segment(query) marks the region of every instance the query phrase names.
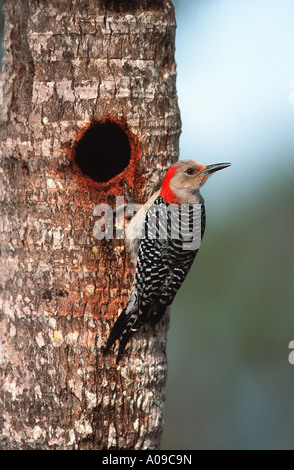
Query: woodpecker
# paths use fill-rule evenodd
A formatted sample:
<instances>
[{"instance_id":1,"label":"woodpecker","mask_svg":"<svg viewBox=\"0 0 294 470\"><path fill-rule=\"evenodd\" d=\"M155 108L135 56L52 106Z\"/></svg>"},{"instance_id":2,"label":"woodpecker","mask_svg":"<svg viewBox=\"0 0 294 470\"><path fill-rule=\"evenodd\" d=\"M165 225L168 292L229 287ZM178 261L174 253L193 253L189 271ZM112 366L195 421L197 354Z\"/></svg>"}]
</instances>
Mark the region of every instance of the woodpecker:
<instances>
[{"instance_id":1,"label":"woodpecker","mask_svg":"<svg viewBox=\"0 0 294 470\"><path fill-rule=\"evenodd\" d=\"M204 200L200 192L200 188L213 173L230 166L230 162L205 166L194 160L181 160L169 168L165 175L160 190L155 193L137 213L128 225L126 233L126 241L136 266L135 276L129 300L126 306L116 321L110 333L103 354L107 353L118 338L120 342L117 357L118 363L130 338L143 324L156 324L161 318L173 301L176 294L187 275L198 252L199 246L187 246L187 241L191 235L191 228L199 228L199 223L195 222L195 212L201 225L200 238L204 235L206 220ZM187 216L183 219L184 209ZM173 230L176 225L178 230Z\"/></svg>"}]
</instances>

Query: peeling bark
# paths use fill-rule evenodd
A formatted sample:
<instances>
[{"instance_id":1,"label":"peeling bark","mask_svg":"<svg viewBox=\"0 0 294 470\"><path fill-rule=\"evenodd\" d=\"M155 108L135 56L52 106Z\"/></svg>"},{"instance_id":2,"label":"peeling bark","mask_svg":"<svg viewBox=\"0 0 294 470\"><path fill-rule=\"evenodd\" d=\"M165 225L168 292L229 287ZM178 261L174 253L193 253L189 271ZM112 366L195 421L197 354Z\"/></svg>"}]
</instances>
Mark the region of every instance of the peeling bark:
<instances>
[{"instance_id":1,"label":"peeling bark","mask_svg":"<svg viewBox=\"0 0 294 470\"><path fill-rule=\"evenodd\" d=\"M147 328L135 335L119 365L115 365L115 354L110 354L104 359L100 353L111 327L128 299L134 268L122 240L96 240L93 234L94 219L93 210L98 203L114 204L116 195L123 195L122 181L134 189L137 202L143 202L161 180L165 168L177 160L180 123L175 84L174 43L175 27L174 10L170 1L124 1L4 0L5 29L3 42L4 54L0 86L1 107L0 186L1 219L0 348L1 384L0 445L2 449L155 449L159 447L164 415L166 368L165 350L168 314L155 329ZM108 182L98 183L82 173L74 159L75 146L91 120L102 121L106 116L122 126L130 141L131 159L126 169Z\"/></svg>"}]
</instances>

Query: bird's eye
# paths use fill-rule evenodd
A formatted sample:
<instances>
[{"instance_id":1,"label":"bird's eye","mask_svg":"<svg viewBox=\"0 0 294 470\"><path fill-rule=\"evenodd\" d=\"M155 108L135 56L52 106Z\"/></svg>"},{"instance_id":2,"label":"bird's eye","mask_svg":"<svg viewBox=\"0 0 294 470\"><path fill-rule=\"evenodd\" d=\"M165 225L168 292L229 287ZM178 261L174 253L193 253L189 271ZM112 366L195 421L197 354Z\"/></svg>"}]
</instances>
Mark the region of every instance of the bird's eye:
<instances>
[{"instance_id":1,"label":"bird's eye","mask_svg":"<svg viewBox=\"0 0 294 470\"><path fill-rule=\"evenodd\" d=\"M194 173L194 169L192 168L188 168L186 171L187 174L189 175L193 175Z\"/></svg>"}]
</instances>

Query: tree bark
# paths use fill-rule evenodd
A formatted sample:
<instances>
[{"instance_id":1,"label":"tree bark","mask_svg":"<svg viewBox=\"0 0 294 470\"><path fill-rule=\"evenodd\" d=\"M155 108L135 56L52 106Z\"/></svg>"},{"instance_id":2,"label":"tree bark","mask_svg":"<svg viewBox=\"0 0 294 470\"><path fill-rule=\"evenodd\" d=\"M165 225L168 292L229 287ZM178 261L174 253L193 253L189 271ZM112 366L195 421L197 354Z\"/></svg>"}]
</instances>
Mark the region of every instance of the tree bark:
<instances>
[{"instance_id":1,"label":"tree bark","mask_svg":"<svg viewBox=\"0 0 294 470\"><path fill-rule=\"evenodd\" d=\"M114 351L104 358L101 353L111 327L128 299L135 270L122 239L97 240L92 232L96 219L93 209L98 203L115 204L115 196L124 194L122 182L134 190L136 202L144 202L149 194L156 189L166 167L177 160L180 124L175 85L174 45L175 27L174 9L170 0L156 1L147 0L133 1L6 0L3 7L5 20L3 65L0 84L1 108L0 184L1 188L1 261L0 322L1 404L0 423L1 449L155 449L159 447L164 415L166 370L165 350L168 314L155 329L146 328L133 337L121 362L117 365ZM122 170L118 129L128 142L130 151L126 164ZM92 159L95 147L100 167L87 171L83 166L83 159ZM107 138L119 148L107 150ZM110 135L105 135L105 123L110 124ZM111 177L104 172L104 163L112 172Z\"/></svg>"}]
</instances>

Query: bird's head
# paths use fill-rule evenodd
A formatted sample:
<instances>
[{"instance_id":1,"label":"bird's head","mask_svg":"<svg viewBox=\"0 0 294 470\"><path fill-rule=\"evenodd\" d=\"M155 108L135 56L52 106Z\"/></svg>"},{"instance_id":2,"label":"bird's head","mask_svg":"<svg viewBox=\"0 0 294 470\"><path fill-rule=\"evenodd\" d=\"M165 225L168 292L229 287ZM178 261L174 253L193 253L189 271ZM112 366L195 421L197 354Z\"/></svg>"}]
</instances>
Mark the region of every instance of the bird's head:
<instances>
[{"instance_id":1,"label":"bird's head","mask_svg":"<svg viewBox=\"0 0 294 470\"><path fill-rule=\"evenodd\" d=\"M211 175L213 173L231 165L230 163L223 163L208 165L209 166L203 165L194 160L181 160L172 166L171 166L165 175L162 185L160 194L165 201L171 204L188 204L195 203L199 189L207 180Z\"/></svg>"}]
</instances>

